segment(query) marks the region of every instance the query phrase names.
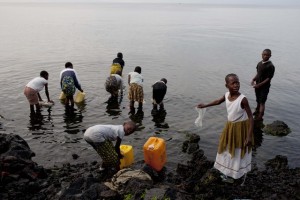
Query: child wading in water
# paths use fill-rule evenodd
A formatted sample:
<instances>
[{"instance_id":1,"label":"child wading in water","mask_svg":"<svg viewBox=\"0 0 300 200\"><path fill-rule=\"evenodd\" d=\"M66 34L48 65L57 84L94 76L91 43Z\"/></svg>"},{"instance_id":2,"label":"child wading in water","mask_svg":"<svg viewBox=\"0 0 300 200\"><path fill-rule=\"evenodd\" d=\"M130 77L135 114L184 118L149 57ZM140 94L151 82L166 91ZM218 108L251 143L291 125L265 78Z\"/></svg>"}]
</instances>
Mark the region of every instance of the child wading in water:
<instances>
[{"instance_id":1,"label":"child wading in water","mask_svg":"<svg viewBox=\"0 0 300 200\"><path fill-rule=\"evenodd\" d=\"M75 94L76 88L82 92L84 92L83 91L79 82L78 77L76 72L73 68L73 64L71 62L67 62L65 65L65 69L61 71L60 76L60 82L61 88L64 93L66 96L65 103L66 109L69 109L69 102L71 103L71 107L70 107L73 111L74 107L74 102L73 95Z\"/></svg>"},{"instance_id":2,"label":"child wading in water","mask_svg":"<svg viewBox=\"0 0 300 200\"><path fill-rule=\"evenodd\" d=\"M119 89L122 97L123 95L123 85L124 87L123 79L121 75L122 72L119 70L115 73L117 74L111 74L106 80L105 85L106 91L110 93L111 95L110 99L113 100L113 99L116 100L118 99Z\"/></svg>"},{"instance_id":3,"label":"child wading in water","mask_svg":"<svg viewBox=\"0 0 300 200\"><path fill-rule=\"evenodd\" d=\"M252 151L253 139L253 117L247 99L244 95L239 92L240 84L238 76L235 74L228 74L225 79L226 83L226 88L228 88L229 92L226 92L224 96L210 103L206 104L199 104L197 108L203 108L211 106L219 105L225 101L228 115L228 120L224 128L219 140L218 152L215 160L214 167L224 174L220 177L226 182L231 182L234 180L226 178L227 176L238 179L244 175L244 182L246 177L246 173L251 170Z\"/></svg>"},{"instance_id":4,"label":"child wading in water","mask_svg":"<svg viewBox=\"0 0 300 200\"><path fill-rule=\"evenodd\" d=\"M130 111L133 112L134 112L134 102L136 101L139 103L138 110L142 110L143 102L144 98L143 87L143 78L141 74L141 67L137 66L134 71L135 72L130 72L128 76L128 84L130 85L129 90L128 97L130 101Z\"/></svg>"},{"instance_id":5,"label":"child wading in water","mask_svg":"<svg viewBox=\"0 0 300 200\"><path fill-rule=\"evenodd\" d=\"M119 170L120 160L123 156L121 154L120 149L120 145L122 140L124 136L127 136L133 133L136 129L136 125L133 121L129 121L121 125L96 125L89 128L85 131L84 135L84 139L95 149L102 159L102 165L100 170L108 170L110 169ZM114 147L112 141L117 141Z\"/></svg>"},{"instance_id":6,"label":"child wading in water","mask_svg":"<svg viewBox=\"0 0 300 200\"><path fill-rule=\"evenodd\" d=\"M167 79L163 78L159 81L158 81L152 85L153 91L152 89L153 105L153 110L157 110L157 109L159 105L160 110L164 110L164 105L163 100L165 95L167 91Z\"/></svg>"},{"instance_id":7,"label":"child wading in water","mask_svg":"<svg viewBox=\"0 0 300 200\"><path fill-rule=\"evenodd\" d=\"M271 84L271 80L274 76L275 68L272 62L269 60L271 56L271 50L269 49L265 49L262 53L262 61L260 61L257 65L256 70L257 68L257 73L255 77L252 79L251 84L255 90L257 106L254 113L253 113L255 116L255 120L259 120L257 121L263 120L264 113L265 109L265 105Z\"/></svg>"},{"instance_id":8,"label":"child wading in water","mask_svg":"<svg viewBox=\"0 0 300 200\"><path fill-rule=\"evenodd\" d=\"M47 71L41 71L40 73L40 77L37 77L33 79L25 86L24 93L28 100L29 101L31 114L33 114L35 113L34 109L34 105L36 108L36 112L39 113L40 112L40 108L39 101L42 101L42 99L39 93L45 86L45 93L47 97L48 102L54 103L53 102L49 97L48 86L48 79L49 75Z\"/></svg>"}]
</instances>

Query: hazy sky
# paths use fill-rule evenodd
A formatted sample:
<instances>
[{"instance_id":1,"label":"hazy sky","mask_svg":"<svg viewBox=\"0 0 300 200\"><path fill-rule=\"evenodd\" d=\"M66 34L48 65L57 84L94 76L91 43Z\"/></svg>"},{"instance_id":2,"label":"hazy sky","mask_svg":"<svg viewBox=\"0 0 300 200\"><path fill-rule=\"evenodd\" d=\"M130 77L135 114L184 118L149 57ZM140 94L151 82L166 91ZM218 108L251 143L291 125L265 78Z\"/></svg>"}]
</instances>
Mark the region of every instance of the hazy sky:
<instances>
[{"instance_id":1,"label":"hazy sky","mask_svg":"<svg viewBox=\"0 0 300 200\"><path fill-rule=\"evenodd\" d=\"M125 3L130 2L134 3L138 2L143 3L194 3L215 4L244 4L271 5L300 5L300 1L298 0L0 0L0 2L107 2L116 3L123 2Z\"/></svg>"}]
</instances>

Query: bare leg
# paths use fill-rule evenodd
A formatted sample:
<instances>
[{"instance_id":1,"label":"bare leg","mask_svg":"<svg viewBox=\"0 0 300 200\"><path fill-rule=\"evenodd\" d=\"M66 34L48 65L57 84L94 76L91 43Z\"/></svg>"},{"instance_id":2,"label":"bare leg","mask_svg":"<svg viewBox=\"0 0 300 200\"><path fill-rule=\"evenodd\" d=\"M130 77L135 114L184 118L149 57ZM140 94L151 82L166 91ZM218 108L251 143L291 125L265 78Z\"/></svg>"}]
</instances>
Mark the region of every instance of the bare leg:
<instances>
[{"instance_id":1,"label":"bare leg","mask_svg":"<svg viewBox=\"0 0 300 200\"><path fill-rule=\"evenodd\" d=\"M35 113L34 109L34 105L30 105L30 110L31 114L34 114Z\"/></svg>"},{"instance_id":2,"label":"bare leg","mask_svg":"<svg viewBox=\"0 0 300 200\"><path fill-rule=\"evenodd\" d=\"M74 102L73 95L70 99L71 105L72 110L74 107Z\"/></svg>"},{"instance_id":3,"label":"bare leg","mask_svg":"<svg viewBox=\"0 0 300 200\"><path fill-rule=\"evenodd\" d=\"M130 109L133 109L134 107L134 101L130 101Z\"/></svg>"},{"instance_id":4,"label":"bare leg","mask_svg":"<svg viewBox=\"0 0 300 200\"><path fill-rule=\"evenodd\" d=\"M143 108L143 103L141 102L139 102L138 110L142 110Z\"/></svg>"},{"instance_id":5,"label":"bare leg","mask_svg":"<svg viewBox=\"0 0 300 200\"><path fill-rule=\"evenodd\" d=\"M258 115L257 120L262 120L263 116L264 116L265 104L261 103L259 107L259 111Z\"/></svg>"},{"instance_id":6,"label":"bare leg","mask_svg":"<svg viewBox=\"0 0 300 200\"><path fill-rule=\"evenodd\" d=\"M36 112L39 113L40 113L40 107L39 103L34 105L36 106Z\"/></svg>"},{"instance_id":7,"label":"bare leg","mask_svg":"<svg viewBox=\"0 0 300 200\"><path fill-rule=\"evenodd\" d=\"M161 111L164 110L164 103L162 101L160 104L160 109Z\"/></svg>"}]
</instances>

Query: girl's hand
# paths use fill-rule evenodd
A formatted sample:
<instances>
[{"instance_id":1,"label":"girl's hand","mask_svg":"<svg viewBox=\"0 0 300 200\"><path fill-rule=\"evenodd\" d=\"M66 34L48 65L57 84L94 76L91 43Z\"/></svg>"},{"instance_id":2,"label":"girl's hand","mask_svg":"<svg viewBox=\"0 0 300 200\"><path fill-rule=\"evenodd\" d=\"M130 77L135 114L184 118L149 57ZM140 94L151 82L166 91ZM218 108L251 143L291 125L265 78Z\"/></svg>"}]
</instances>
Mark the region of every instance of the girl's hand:
<instances>
[{"instance_id":1,"label":"girl's hand","mask_svg":"<svg viewBox=\"0 0 300 200\"><path fill-rule=\"evenodd\" d=\"M252 138L249 136L248 135L244 143L245 146L252 146Z\"/></svg>"},{"instance_id":2,"label":"girl's hand","mask_svg":"<svg viewBox=\"0 0 300 200\"><path fill-rule=\"evenodd\" d=\"M204 104L200 104L196 107L200 108L204 108Z\"/></svg>"},{"instance_id":3,"label":"girl's hand","mask_svg":"<svg viewBox=\"0 0 300 200\"><path fill-rule=\"evenodd\" d=\"M257 84L253 85L253 88L258 89L260 86L260 84Z\"/></svg>"}]
</instances>

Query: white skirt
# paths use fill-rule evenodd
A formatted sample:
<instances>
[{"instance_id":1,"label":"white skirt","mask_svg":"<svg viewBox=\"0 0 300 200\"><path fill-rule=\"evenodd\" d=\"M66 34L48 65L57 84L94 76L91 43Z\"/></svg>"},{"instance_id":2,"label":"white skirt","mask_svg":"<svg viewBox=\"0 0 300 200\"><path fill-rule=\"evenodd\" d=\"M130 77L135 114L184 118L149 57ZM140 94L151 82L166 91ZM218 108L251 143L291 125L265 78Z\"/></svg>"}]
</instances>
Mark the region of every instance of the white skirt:
<instances>
[{"instance_id":1,"label":"white skirt","mask_svg":"<svg viewBox=\"0 0 300 200\"><path fill-rule=\"evenodd\" d=\"M235 179L238 179L251 170L252 151L251 150L249 154L247 150L243 158L241 160L241 149L236 147L235 152L235 157L232 158L231 155L227 150L222 153L221 154L217 153L216 160L214 164L214 167L222 173L227 176L231 177Z\"/></svg>"}]
</instances>

